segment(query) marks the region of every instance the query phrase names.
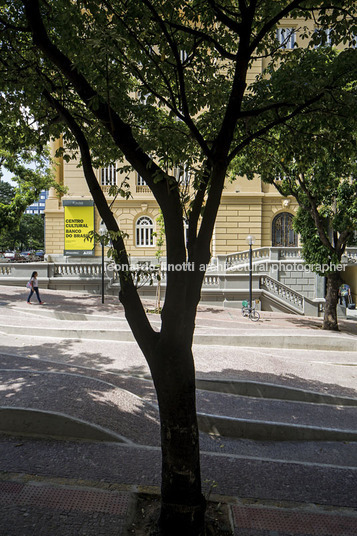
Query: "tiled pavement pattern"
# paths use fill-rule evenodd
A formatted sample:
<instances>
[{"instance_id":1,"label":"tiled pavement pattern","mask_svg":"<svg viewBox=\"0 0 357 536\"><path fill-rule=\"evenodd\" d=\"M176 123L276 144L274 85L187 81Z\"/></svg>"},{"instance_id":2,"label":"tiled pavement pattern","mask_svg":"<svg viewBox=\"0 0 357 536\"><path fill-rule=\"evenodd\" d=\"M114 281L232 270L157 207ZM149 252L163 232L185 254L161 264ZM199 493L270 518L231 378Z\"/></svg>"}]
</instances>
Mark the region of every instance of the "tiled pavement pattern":
<instances>
[{"instance_id":1,"label":"tiled pavement pattern","mask_svg":"<svg viewBox=\"0 0 357 536\"><path fill-rule=\"evenodd\" d=\"M28 483L6 481L0 483L0 524L2 536L123 536L127 534L128 521L132 518L134 503L133 495L127 491L111 491L50 484L40 482ZM235 536L356 536L357 514L347 510L329 511L316 507L279 507L267 505L229 504ZM131 528L131 534L136 534Z\"/></svg>"},{"instance_id":2,"label":"tiled pavement pattern","mask_svg":"<svg viewBox=\"0 0 357 536\"><path fill-rule=\"evenodd\" d=\"M61 486L53 486L40 483L19 483L18 482L0 482L0 533L4 536L75 536L79 535L94 536L117 536L124 533L124 529L130 512L131 504L133 500L131 494L124 492L118 492L93 489L84 489Z\"/></svg>"},{"instance_id":3,"label":"tiled pavement pattern","mask_svg":"<svg viewBox=\"0 0 357 536\"><path fill-rule=\"evenodd\" d=\"M346 513L343 517L333 512L317 512L307 511L303 509L287 509L274 507L258 506L241 506L233 505L232 509L235 532L235 536L350 536L356 536L357 532L357 514L350 513Z\"/></svg>"}]
</instances>

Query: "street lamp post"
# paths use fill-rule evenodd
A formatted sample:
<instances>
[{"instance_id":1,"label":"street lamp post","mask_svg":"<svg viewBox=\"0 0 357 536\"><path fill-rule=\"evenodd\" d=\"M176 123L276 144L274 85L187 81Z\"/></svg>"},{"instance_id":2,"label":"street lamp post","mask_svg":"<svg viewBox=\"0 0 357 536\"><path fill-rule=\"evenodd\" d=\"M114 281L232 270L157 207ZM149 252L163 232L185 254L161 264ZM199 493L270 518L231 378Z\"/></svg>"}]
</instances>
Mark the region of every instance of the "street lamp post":
<instances>
[{"instance_id":1,"label":"street lamp post","mask_svg":"<svg viewBox=\"0 0 357 536\"><path fill-rule=\"evenodd\" d=\"M102 255L101 272L101 286L102 304L104 304L104 269L105 271L104 262L104 236L107 230L107 229L103 221L101 221L99 229L99 234L101 237L101 251Z\"/></svg>"},{"instance_id":2,"label":"street lamp post","mask_svg":"<svg viewBox=\"0 0 357 536\"><path fill-rule=\"evenodd\" d=\"M252 309L252 246L255 242L255 237L252 235L248 235L246 239L247 242L249 246L249 307L251 311Z\"/></svg>"}]
</instances>

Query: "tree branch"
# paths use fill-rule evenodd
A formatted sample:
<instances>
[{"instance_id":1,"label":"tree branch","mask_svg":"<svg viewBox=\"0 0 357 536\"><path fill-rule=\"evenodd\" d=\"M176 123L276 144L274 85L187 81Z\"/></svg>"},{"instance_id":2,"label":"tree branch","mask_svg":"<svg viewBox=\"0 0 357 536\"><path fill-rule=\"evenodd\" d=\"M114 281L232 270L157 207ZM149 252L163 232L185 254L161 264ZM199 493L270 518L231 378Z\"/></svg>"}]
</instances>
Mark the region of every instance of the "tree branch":
<instances>
[{"instance_id":1,"label":"tree branch","mask_svg":"<svg viewBox=\"0 0 357 536\"><path fill-rule=\"evenodd\" d=\"M197 234L198 222L201 215L201 212L209 181L210 173L206 163L204 174L196 192L193 202L191 211L189 215L188 227L188 246L189 260L193 259L195 255L195 249Z\"/></svg>"},{"instance_id":2,"label":"tree branch","mask_svg":"<svg viewBox=\"0 0 357 536\"><path fill-rule=\"evenodd\" d=\"M146 5L153 15L157 23L165 36L175 58L179 82L180 93L182 101L182 107L184 120L205 154L208 158L210 155L210 150L208 147L206 142L193 121L189 110L184 74L182 64L180 60L180 53L176 44L169 34L164 21L159 15L149 0L142 0L145 5Z\"/></svg>"},{"instance_id":3,"label":"tree branch","mask_svg":"<svg viewBox=\"0 0 357 536\"><path fill-rule=\"evenodd\" d=\"M234 32L238 35L240 35L240 34L243 24L238 22L231 18L226 15L223 10L220 9L215 1L216 0L207 0L208 3L211 7L215 13L218 20L221 22L228 28Z\"/></svg>"},{"instance_id":4,"label":"tree branch","mask_svg":"<svg viewBox=\"0 0 357 536\"><path fill-rule=\"evenodd\" d=\"M218 41L208 34L200 30L198 30L192 27L187 27L183 25L177 24L179 23L168 21L164 22L171 27L188 34L194 36L202 38L205 41L212 44L216 50L220 53L222 57L223 57L234 62L236 58L236 54L233 54L227 51Z\"/></svg>"},{"instance_id":5,"label":"tree branch","mask_svg":"<svg viewBox=\"0 0 357 536\"><path fill-rule=\"evenodd\" d=\"M103 192L98 182L93 169L89 147L87 140L82 130L68 110L63 107L58 100L53 97L47 90L43 90L43 95L52 108L54 108L66 123L76 139L80 149L84 174L90 191L100 215L104 222L108 230L119 234L113 239L113 243L116 253L116 261L124 266L129 266L129 261L124 242L117 223L113 214L108 205ZM135 287L130 272L120 271L120 280L121 284L120 297L125 309L127 319L135 337L145 356L151 355L153 349L153 345L157 340L158 334L153 330L147 317L142 304Z\"/></svg>"},{"instance_id":6,"label":"tree branch","mask_svg":"<svg viewBox=\"0 0 357 536\"><path fill-rule=\"evenodd\" d=\"M309 211L315 223L316 228L319 234L322 244L327 248L334 254L335 250L328 237L321 221L316 201L311 194L304 181L303 177L298 176L298 181L300 186L308 199L309 203Z\"/></svg>"},{"instance_id":7,"label":"tree branch","mask_svg":"<svg viewBox=\"0 0 357 536\"><path fill-rule=\"evenodd\" d=\"M231 162L238 154L242 149L251 143L251 141L262 136L274 127L280 124L283 124L297 115L302 111L312 104L319 101L324 95L324 93L321 93L310 99L303 104L297 107L294 111L287 115L283 117L279 117L273 121L269 123L264 127L253 133L246 138L237 146L231 152L228 156L228 162Z\"/></svg>"},{"instance_id":8,"label":"tree branch","mask_svg":"<svg viewBox=\"0 0 357 536\"><path fill-rule=\"evenodd\" d=\"M17 26L7 21L2 17L0 17L0 23L7 29L24 32L29 32L31 31L29 26Z\"/></svg>"},{"instance_id":9,"label":"tree branch","mask_svg":"<svg viewBox=\"0 0 357 536\"><path fill-rule=\"evenodd\" d=\"M84 76L78 71L69 58L60 51L50 40L42 20L38 0L25 0L26 15L33 34L33 40L38 47L59 69L65 77L73 86L81 98L94 115L108 131L116 144L121 150L127 159L144 179L152 191L158 203L163 208L163 212L173 209L173 203L179 204L178 191L166 187L168 176L141 148L133 136L131 128L118 115L101 97L90 85ZM97 106L91 105L95 101L99 102ZM163 178L158 182L158 176Z\"/></svg>"},{"instance_id":10,"label":"tree branch","mask_svg":"<svg viewBox=\"0 0 357 536\"><path fill-rule=\"evenodd\" d=\"M300 4L304 2L304 0L294 0L278 13L269 21L263 26L254 39L250 45L250 53L252 53L257 47L264 38L272 29L282 19L288 16L293 9L298 8Z\"/></svg>"}]
</instances>

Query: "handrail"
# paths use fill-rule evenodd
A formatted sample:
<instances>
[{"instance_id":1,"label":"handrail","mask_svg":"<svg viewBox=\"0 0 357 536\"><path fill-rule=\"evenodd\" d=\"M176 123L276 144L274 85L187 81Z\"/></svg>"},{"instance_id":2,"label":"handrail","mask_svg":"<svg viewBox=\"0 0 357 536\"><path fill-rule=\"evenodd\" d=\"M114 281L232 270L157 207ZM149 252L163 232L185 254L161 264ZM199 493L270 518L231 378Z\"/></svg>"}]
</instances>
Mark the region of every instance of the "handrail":
<instances>
[{"instance_id":1,"label":"handrail","mask_svg":"<svg viewBox=\"0 0 357 536\"><path fill-rule=\"evenodd\" d=\"M229 269L242 264L249 262L250 254L250 250L243 250L245 251L238 252L231 254L225 255L225 268ZM254 261L268 259L270 258L270 249L271 248L267 247L252 249L252 258Z\"/></svg>"},{"instance_id":2,"label":"handrail","mask_svg":"<svg viewBox=\"0 0 357 536\"><path fill-rule=\"evenodd\" d=\"M278 297L284 301L292 305L303 313L305 309L305 297L301 294L293 290L287 286L275 279L271 277L263 274L260 278L260 288L266 289L272 294Z\"/></svg>"}]
</instances>

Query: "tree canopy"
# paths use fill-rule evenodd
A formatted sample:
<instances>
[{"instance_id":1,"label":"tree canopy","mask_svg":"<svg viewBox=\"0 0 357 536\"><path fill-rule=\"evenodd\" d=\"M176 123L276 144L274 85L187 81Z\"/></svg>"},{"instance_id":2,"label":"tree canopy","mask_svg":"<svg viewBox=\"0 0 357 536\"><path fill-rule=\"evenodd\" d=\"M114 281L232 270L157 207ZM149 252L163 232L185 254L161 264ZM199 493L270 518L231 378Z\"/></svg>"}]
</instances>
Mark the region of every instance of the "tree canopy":
<instances>
[{"instance_id":1,"label":"tree canopy","mask_svg":"<svg viewBox=\"0 0 357 536\"><path fill-rule=\"evenodd\" d=\"M301 208L295 223L296 229L302 236L304 257L308 263L318 265L338 263L357 226L357 183L356 178L357 164L357 81L349 76L345 78L340 54L330 49L321 51L312 51L310 55L314 60L314 67L331 74L329 66L337 70L336 77L340 85L340 90L328 93L314 105L312 110L305 111L286 123L276 126L255 140L241 152L232 165L233 179L235 174L246 175L250 180L256 173L266 182L273 184L282 195L295 197ZM272 74L268 83L274 85L281 74L280 70ZM315 235L320 244L318 248L312 245ZM284 91L289 92L289 84L280 84ZM315 230L311 235L311 224ZM305 73L303 67L301 77Z\"/></svg>"}]
</instances>

